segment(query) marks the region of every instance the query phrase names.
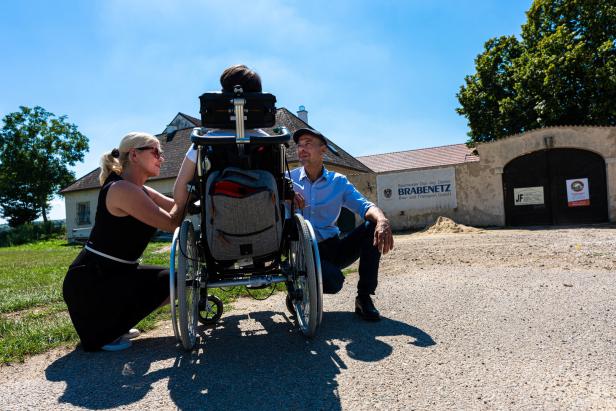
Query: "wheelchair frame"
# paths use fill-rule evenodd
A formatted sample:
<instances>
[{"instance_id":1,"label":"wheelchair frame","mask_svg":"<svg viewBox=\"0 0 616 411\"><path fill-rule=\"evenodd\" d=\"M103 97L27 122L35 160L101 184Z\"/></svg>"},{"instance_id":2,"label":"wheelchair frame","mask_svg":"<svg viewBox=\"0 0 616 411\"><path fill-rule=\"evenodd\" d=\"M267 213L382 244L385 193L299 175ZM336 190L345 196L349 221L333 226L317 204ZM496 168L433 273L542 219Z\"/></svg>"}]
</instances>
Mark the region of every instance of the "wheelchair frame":
<instances>
[{"instance_id":1,"label":"wheelchair frame","mask_svg":"<svg viewBox=\"0 0 616 411\"><path fill-rule=\"evenodd\" d=\"M170 291L172 323L175 336L186 350L191 350L196 342L198 321L205 325L215 325L223 313L223 303L218 297L208 294L208 289L241 286L257 288L283 283L287 286L286 306L295 317L301 332L308 338L314 336L322 319L322 284L320 258L315 235L311 224L298 213L294 213L294 205L291 199L291 214L285 213L282 241L277 252L250 261L243 259L222 262L214 259L209 251L205 235L206 207L205 183L209 173L209 161L206 154L207 147L234 144L242 155L253 145L272 145L279 153L280 160L275 169L281 210L285 210L284 200L293 198L292 185L287 184L285 175L286 149L291 136L286 128L282 127L279 134L267 137L246 136L245 130L246 122L252 128L273 126L272 108L275 114L275 96L263 93L244 93L240 87L236 86L233 93L206 93L201 96L202 116L204 126L224 127L230 125L234 126L235 135L223 136L207 136L200 127L192 130L191 140L197 149L197 180L200 204L200 231L196 232L190 219L186 219L175 231L172 241L170 260Z\"/></svg>"}]
</instances>

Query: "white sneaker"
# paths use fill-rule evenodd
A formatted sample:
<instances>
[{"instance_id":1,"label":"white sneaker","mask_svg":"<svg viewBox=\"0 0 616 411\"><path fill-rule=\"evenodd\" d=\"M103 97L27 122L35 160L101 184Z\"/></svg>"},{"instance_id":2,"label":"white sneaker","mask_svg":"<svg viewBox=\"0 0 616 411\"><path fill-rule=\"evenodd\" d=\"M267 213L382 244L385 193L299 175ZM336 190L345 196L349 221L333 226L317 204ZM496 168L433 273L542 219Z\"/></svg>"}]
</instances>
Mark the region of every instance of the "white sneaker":
<instances>
[{"instance_id":1,"label":"white sneaker","mask_svg":"<svg viewBox=\"0 0 616 411\"><path fill-rule=\"evenodd\" d=\"M122 337L123 339L127 339L128 340L133 339L139 337L141 333L140 332L139 330L135 328L131 328L128 333L124 334Z\"/></svg>"},{"instance_id":2,"label":"white sneaker","mask_svg":"<svg viewBox=\"0 0 616 411\"><path fill-rule=\"evenodd\" d=\"M129 340L122 337L121 337L110 343L101 347L102 350L109 351L120 351L128 348L132 346L132 342Z\"/></svg>"}]
</instances>

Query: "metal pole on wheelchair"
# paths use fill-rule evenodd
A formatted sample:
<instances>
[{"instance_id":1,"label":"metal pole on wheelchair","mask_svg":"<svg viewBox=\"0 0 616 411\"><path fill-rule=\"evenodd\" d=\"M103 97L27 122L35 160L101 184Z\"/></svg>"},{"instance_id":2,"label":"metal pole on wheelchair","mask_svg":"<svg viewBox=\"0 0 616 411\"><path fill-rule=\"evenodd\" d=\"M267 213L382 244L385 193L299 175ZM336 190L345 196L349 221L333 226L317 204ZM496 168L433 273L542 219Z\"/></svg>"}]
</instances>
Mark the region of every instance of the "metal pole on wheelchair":
<instances>
[{"instance_id":1,"label":"metal pole on wheelchair","mask_svg":"<svg viewBox=\"0 0 616 411\"><path fill-rule=\"evenodd\" d=\"M234 108L234 116L231 117L232 120L235 119L236 131L236 141L238 145L238 148L243 154L244 150L244 143L248 143L250 139L245 136L245 132L244 123L245 119L244 114L244 106L246 102L246 99L240 96L243 96L243 88L239 85L234 87L234 92L236 96L233 100Z\"/></svg>"}]
</instances>

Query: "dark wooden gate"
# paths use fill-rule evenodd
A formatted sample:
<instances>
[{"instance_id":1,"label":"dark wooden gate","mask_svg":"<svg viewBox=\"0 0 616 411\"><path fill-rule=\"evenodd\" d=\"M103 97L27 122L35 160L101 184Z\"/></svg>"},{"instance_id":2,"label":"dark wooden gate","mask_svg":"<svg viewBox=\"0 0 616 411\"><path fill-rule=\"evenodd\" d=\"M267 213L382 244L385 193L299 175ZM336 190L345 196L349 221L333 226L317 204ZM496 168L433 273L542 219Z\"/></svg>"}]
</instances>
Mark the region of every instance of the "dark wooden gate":
<instances>
[{"instance_id":1,"label":"dark wooden gate","mask_svg":"<svg viewBox=\"0 0 616 411\"><path fill-rule=\"evenodd\" d=\"M516 158L506 165L503 171L503 183L506 219L506 225L515 226L592 223L608 221L607 202L606 168L604 159L599 155L582 149L559 148L538 151ZM582 194L586 189L590 198L586 201L571 201L578 199L568 196L567 180L573 188Z\"/></svg>"}]
</instances>

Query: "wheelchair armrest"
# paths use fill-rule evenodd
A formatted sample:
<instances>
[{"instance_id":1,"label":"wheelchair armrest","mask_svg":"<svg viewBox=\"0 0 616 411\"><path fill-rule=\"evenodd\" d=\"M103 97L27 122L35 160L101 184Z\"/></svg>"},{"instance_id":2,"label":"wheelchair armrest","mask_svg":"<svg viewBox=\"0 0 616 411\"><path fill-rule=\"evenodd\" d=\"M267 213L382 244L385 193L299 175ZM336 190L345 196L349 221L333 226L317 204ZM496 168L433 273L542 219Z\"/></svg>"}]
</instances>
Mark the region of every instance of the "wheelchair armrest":
<instances>
[{"instance_id":1,"label":"wheelchair armrest","mask_svg":"<svg viewBox=\"0 0 616 411\"><path fill-rule=\"evenodd\" d=\"M197 127L193 129L191 136L191 141L198 145L209 145L232 144L236 143L236 135L224 136L219 136L203 134L202 128ZM284 144L289 142L291 138L290 132L285 127L281 127L281 134L277 135L259 136L249 136L249 144Z\"/></svg>"}]
</instances>

